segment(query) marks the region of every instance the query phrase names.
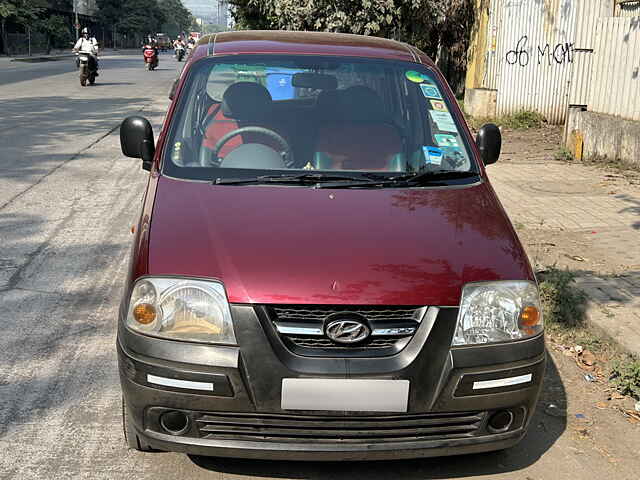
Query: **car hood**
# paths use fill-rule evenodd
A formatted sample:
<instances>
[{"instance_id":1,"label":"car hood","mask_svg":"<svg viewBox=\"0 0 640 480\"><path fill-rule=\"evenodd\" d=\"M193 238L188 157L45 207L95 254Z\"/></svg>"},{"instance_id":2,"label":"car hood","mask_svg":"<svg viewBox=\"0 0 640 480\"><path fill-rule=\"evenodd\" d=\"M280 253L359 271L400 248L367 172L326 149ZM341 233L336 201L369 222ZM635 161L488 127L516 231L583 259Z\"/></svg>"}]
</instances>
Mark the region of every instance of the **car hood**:
<instances>
[{"instance_id":1,"label":"car hood","mask_svg":"<svg viewBox=\"0 0 640 480\"><path fill-rule=\"evenodd\" d=\"M318 189L294 186L224 186L159 177L148 245L148 274L153 275L179 275L220 279L224 283L230 303L401 305L458 305L463 284L467 282L508 279L533 279L531 269L513 229L489 184L484 181L471 186L404 189Z\"/></svg>"}]
</instances>

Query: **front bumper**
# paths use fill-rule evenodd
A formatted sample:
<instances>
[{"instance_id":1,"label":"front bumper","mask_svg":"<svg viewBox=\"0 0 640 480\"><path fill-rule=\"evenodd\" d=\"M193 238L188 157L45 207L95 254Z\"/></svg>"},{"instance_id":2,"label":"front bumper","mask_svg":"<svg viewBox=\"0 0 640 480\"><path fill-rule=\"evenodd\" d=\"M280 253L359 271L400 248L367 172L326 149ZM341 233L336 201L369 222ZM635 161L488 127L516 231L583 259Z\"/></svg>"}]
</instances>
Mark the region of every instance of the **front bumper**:
<instances>
[{"instance_id":1,"label":"front bumper","mask_svg":"<svg viewBox=\"0 0 640 480\"><path fill-rule=\"evenodd\" d=\"M375 358L311 358L292 355L264 327L251 306L232 306L239 347L217 347L154 339L135 334L120 327L118 337L118 353L123 394L130 416L141 439L150 446L162 450L214 456L295 460L352 460L409 458L474 453L507 448L521 440L530 421L542 383L545 360L543 336L509 344L450 349L457 309L440 309L430 331L417 333L404 350L394 356ZM337 378L408 379L411 383L407 413L289 411L281 409L281 386L283 378ZM175 435L169 434L160 421L162 413L180 411L188 420L188 427ZM476 382L530 375L532 381L476 391L471 386ZM212 392L152 383L149 379L158 377L213 385ZM489 427L489 418L499 411L512 412L513 420L507 429L496 430Z\"/></svg>"}]
</instances>

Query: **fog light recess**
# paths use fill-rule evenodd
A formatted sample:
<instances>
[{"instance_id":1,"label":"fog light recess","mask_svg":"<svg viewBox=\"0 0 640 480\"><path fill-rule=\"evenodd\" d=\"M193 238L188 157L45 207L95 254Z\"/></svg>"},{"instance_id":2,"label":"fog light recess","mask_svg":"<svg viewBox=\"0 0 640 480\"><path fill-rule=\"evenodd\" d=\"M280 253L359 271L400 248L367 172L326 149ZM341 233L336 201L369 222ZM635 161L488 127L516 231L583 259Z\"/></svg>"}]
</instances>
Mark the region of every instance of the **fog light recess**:
<instances>
[{"instance_id":1,"label":"fog light recess","mask_svg":"<svg viewBox=\"0 0 640 480\"><path fill-rule=\"evenodd\" d=\"M510 428L512 424L514 419L514 415L511 411L507 410L501 410L496 412L489 418L488 425L488 430L493 433L498 433L506 431Z\"/></svg>"},{"instance_id":2,"label":"fog light recess","mask_svg":"<svg viewBox=\"0 0 640 480\"><path fill-rule=\"evenodd\" d=\"M177 411L169 411L162 414L159 419L161 427L167 432L172 435L180 435L185 433L189 428L190 424L189 417L185 413Z\"/></svg>"}]
</instances>

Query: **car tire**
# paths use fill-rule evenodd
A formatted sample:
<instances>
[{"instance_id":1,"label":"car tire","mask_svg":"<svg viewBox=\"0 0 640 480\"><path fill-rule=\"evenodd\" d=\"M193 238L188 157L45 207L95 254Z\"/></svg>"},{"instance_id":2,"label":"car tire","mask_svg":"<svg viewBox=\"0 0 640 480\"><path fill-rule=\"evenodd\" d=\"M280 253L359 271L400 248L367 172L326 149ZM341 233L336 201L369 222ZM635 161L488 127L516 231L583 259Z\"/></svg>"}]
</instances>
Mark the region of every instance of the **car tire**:
<instances>
[{"instance_id":1,"label":"car tire","mask_svg":"<svg viewBox=\"0 0 640 480\"><path fill-rule=\"evenodd\" d=\"M127 408L124 399L122 399L122 412L123 432L128 449L144 452L149 452L154 450L140 439L132 422Z\"/></svg>"}]
</instances>

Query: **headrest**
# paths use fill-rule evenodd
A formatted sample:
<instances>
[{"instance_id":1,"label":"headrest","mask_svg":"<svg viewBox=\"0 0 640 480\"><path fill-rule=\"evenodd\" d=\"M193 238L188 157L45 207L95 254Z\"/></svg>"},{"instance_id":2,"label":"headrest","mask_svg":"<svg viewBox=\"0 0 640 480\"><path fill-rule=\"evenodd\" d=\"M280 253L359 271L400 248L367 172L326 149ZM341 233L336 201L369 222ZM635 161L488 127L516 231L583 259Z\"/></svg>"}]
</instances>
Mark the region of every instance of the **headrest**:
<instances>
[{"instance_id":1,"label":"headrest","mask_svg":"<svg viewBox=\"0 0 640 480\"><path fill-rule=\"evenodd\" d=\"M231 85L226 89L223 95L222 106L222 112L227 117L237 119L251 119L264 116L270 108L272 103L272 98L268 90L263 86L257 83L251 82L239 82Z\"/></svg>"},{"instance_id":2,"label":"headrest","mask_svg":"<svg viewBox=\"0 0 640 480\"><path fill-rule=\"evenodd\" d=\"M361 85L356 85L343 90L330 90L321 92L318 97L317 101L318 109L321 115L326 118L332 118L339 121L370 123L386 122L388 116L385 112L382 100L374 90L368 87Z\"/></svg>"}]
</instances>

